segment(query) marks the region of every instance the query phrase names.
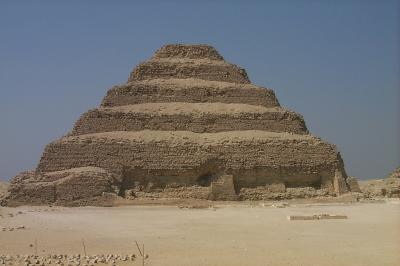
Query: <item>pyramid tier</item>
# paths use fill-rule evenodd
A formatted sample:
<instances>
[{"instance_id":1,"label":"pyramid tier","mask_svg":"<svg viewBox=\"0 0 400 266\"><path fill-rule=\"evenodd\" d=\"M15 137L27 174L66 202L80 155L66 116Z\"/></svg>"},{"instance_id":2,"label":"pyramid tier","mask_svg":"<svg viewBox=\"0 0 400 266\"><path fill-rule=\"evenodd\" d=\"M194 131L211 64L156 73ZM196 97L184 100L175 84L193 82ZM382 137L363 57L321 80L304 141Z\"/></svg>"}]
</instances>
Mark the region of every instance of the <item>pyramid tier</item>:
<instances>
[{"instance_id":1,"label":"pyramid tier","mask_svg":"<svg viewBox=\"0 0 400 266\"><path fill-rule=\"evenodd\" d=\"M279 107L269 108L258 106L243 104L199 103L173 103L150 103L94 109L82 115L71 132L71 135L116 131L129 131L152 130L206 132L216 132L240 130L262 130L274 132L290 132L300 134L307 134L308 132L304 121L302 117L295 113Z\"/></svg>"},{"instance_id":2,"label":"pyramid tier","mask_svg":"<svg viewBox=\"0 0 400 266\"><path fill-rule=\"evenodd\" d=\"M250 83L246 71L238 66L228 63L224 61L204 59L175 59L177 58L170 59L161 58L157 59L152 59L138 65L131 73L128 82L139 80L143 80L161 78L167 79L172 78L178 78L182 79L191 78L196 78L206 80L231 82L234 83Z\"/></svg>"},{"instance_id":3,"label":"pyramid tier","mask_svg":"<svg viewBox=\"0 0 400 266\"><path fill-rule=\"evenodd\" d=\"M279 106L276 96L272 90L248 84L236 84L227 82L209 81L189 78L191 79L160 79L137 81L122 85L116 86L109 90L102 102L103 107L137 104L140 103L176 102L202 102L239 103L257 105L268 107L274 107Z\"/></svg>"},{"instance_id":4,"label":"pyramid tier","mask_svg":"<svg viewBox=\"0 0 400 266\"><path fill-rule=\"evenodd\" d=\"M314 136L256 131L243 131L212 133L196 133L184 131L163 131L109 132L65 137L50 144L46 147L37 169L37 173L42 173L56 171L85 166L95 166L122 175L123 182L134 183L136 179L145 179L161 186L172 183L190 185L200 181L204 175L211 175L223 172L233 174L236 187L252 187L271 183L282 182L287 186L319 186L330 190L334 189L334 179L337 171L342 171L342 162L338 153L333 145L327 144Z\"/></svg>"},{"instance_id":5,"label":"pyramid tier","mask_svg":"<svg viewBox=\"0 0 400 266\"><path fill-rule=\"evenodd\" d=\"M223 58L217 51L214 47L207 45L191 45L173 44L169 44L171 45L166 45L162 47L154 54L152 58L179 58L200 59L219 60L223 60Z\"/></svg>"}]
</instances>

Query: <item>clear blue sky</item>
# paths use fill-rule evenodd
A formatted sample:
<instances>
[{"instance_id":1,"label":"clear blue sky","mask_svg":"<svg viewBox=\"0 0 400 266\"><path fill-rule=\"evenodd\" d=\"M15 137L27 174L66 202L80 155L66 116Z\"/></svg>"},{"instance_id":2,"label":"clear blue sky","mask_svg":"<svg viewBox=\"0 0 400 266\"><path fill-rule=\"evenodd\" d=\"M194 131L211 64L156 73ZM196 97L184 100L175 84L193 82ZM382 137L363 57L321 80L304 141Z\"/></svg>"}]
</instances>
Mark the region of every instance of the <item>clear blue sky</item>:
<instances>
[{"instance_id":1,"label":"clear blue sky","mask_svg":"<svg viewBox=\"0 0 400 266\"><path fill-rule=\"evenodd\" d=\"M35 167L46 144L68 132L82 113L98 105L108 89L114 84L126 82L130 71L135 65L149 57L162 45L168 43L205 43L214 45L227 60L246 68L252 83L274 89L282 105L303 114L311 132L337 145L344 158L348 174L364 178L385 176L400 164L400 106L399 1L207 1L167 1L82 1L0 1L0 179L9 179L18 172Z\"/></svg>"}]
</instances>

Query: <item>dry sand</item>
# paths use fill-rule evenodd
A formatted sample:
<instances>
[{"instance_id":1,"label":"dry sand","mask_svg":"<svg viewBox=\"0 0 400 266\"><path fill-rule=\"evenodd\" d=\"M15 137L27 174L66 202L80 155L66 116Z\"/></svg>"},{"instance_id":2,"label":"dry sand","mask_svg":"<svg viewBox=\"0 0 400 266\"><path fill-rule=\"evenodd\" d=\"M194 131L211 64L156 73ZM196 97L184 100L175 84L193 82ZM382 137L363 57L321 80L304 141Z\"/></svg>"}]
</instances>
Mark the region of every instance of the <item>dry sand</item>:
<instances>
[{"instance_id":1,"label":"dry sand","mask_svg":"<svg viewBox=\"0 0 400 266\"><path fill-rule=\"evenodd\" d=\"M400 202L393 200L385 203L323 204L300 204L284 208L264 207L258 203L252 206L245 203L227 203L215 209L181 209L175 206L128 206L107 208L93 207L66 208L60 207L36 207L0 208L0 226L6 227L24 225L26 229L10 231L0 231L0 254L32 254L33 248L29 246L37 237L40 254L70 254L83 253L80 239L84 238L89 254L103 254L108 253L125 254L138 253L133 240L144 242L149 258L146 265L311 265L399 265L400 257ZM309 215L323 213L348 215L348 219L337 220L288 221L287 215ZM127 265L141 265L139 261L135 262ZM15 214L10 218L9 213Z\"/></svg>"}]
</instances>

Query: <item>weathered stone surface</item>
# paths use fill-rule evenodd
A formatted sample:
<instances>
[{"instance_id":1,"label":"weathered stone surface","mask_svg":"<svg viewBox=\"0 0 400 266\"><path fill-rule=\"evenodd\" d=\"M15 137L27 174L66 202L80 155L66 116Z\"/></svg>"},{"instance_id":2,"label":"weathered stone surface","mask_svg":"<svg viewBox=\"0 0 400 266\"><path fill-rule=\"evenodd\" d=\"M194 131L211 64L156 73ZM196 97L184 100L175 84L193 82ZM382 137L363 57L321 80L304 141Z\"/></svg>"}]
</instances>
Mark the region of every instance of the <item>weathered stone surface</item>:
<instances>
[{"instance_id":1,"label":"weathered stone surface","mask_svg":"<svg viewBox=\"0 0 400 266\"><path fill-rule=\"evenodd\" d=\"M360 182L360 187L365 196L373 198L374 197L400 198L400 179L398 178L390 178L389 176L389 178L369 180L365 180Z\"/></svg>"},{"instance_id":2,"label":"weathered stone surface","mask_svg":"<svg viewBox=\"0 0 400 266\"><path fill-rule=\"evenodd\" d=\"M113 185L117 183L118 179L103 169L92 167L85 167L76 169L50 173L46 173L45 176L50 177L65 176L55 182L56 191L55 195L57 203L69 202L79 200L85 198L90 198L100 196L105 192L114 192Z\"/></svg>"},{"instance_id":3,"label":"weathered stone surface","mask_svg":"<svg viewBox=\"0 0 400 266\"><path fill-rule=\"evenodd\" d=\"M219 161L224 162L225 168L240 169L246 169L267 166L279 169L286 166L295 167L317 167L321 165L330 165L335 167L338 162L335 147L324 142L318 138L308 135L301 135L260 131L231 131L215 133L197 133L186 131L126 131L98 133L66 137L48 144L37 168L41 172L56 171L84 165L98 166L110 170L121 167L121 165L130 166L139 166L148 169L158 169L189 168L211 158L218 158ZM99 161L103 166L96 165Z\"/></svg>"},{"instance_id":4,"label":"weathered stone surface","mask_svg":"<svg viewBox=\"0 0 400 266\"><path fill-rule=\"evenodd\" d=\"M289 186L313 185L320 186L323 179L330 180L331 186L340 163L338 159L335 147L309 135L300 135L259 131L234 131L215 133L197 133L181 131L137 131L135 132L109 132L66 137L48 145L37 168L38 172L49 172L84 166L97 166L117 174L131 171L122 178L132 179L131 186L135 181L152 182L161 188L169 183L175 182L185 185L196 185L201 177L208 174L217 174L224 171L235 176L234 180L237 187L251 187L284 181ZM218 167L209 166L212 161L217 161Z\"/></svg>"},{"instance_id":5,"label":"weathered stone surface","mask_svg":"<svg viewBox=\"0 0 400 266\"><path fill-rule=\"evenodd\" d=\"M204 102L215 103L238 103L263 106L268 107L277 107L279 104L273 91L269 89L260 87L250 84L242 84L226 82L211 81L207 81L196 78L178 79L173 78L169 79L156 79L136 81L121 85L115 86L108 91L101 104L103 107L107 107L145 103L181 102L194 103L200 103Z\"/></svg>"},{"instance_id":6,"label":"weathered stone surface","mask_svg":"<svg viewBox=\"0 0 400 266\"><path fill-rule=\"evenodd\" d=\"M400 168L396 168L388 177L382 179L378 179L364 180L360 182L360 188L366 197L374 198L375 197L399 198L400 198Z\"/></svg>"},{"instance_id":7,"label":"weathered stone surface","mask_svg":"<svg viewBox=\"0 0 400 266\"><path fill-rule=\"evenodd\" d=\"M146 129L151 130L179 131L204 132L217 132L241 130L263 130L273 132L289 132L299 134L306 134L308 133L304 120L300 115L282 108L267 108L260 106L241 104L201 103L149 103L107 108L93 109L81 116L71 133L72 135L116 131L138 131Z\"/></svg>"},{"instance_id":8,"label":"weathered stone surface","mask_svg":"<svg viewBox=\"0 0 400 266\"><path fill-rule=\"evenodd\" d=\"M187 199L201 199L208 200L210 192L208 187L205 187L197 185L192 186L179 186L175 187L167 186L164 188L140 188L140 186L128 191L127 190L128 194L127 198L131 199L140 198L164 198Z\"/></svg>"},{"instance_id":9,"label":"weathered stone surface","mask_svg":"<svg viewBox=\"0 0 400 266\"><path fill-rule=\"evenodd\" d=\"M235 191L233 175L221 174L223 175L218 176L211 182L209 199L214 200L237 200L238 198L236 191Z\"/></svg>"},{"instance_id":10,"label":"weathered stone surface","mask_svg":"<svg viewBox=\"0 0 400 266\"><path fill-rule=\"evenodd\" d=\"M50 182L41 182L40 178L36 174L34 171L26 171L28 172L23 172L16 176L12 181L9 188L9 193L5 200L9 206L14 206L27 204L28 205L52 204L55 200L55 188L54 183Z\"/></svg>"},{"instance_id":11,"label":"weathered stone surface","mask_svg":"<svg viewBox=\"0 0 400 266\"><path fill-rule=\"evenodd\" d=\"M162 79L177 78L183 79L190 78L196 78L205 80L218 81L237 83L250 83L246 71L238 66L221 61L202 59L152 59L140 64L131 72L128 82L131 82L139 80L153 79L164 78Z\"/></svg>"},{"instance_id":12,"label":"weathered stone surface","mask_svg":"<svg viewBox=\"0 0 400 266\"><path fill-rule=\"evenodd\" d=\"M200 59L223 60L223 58L217 51L214 47L207 45L185 45L180 44L176 45L166 45L157 50L152 58L179 58Z\"/></svg>"},{"instance_id":13,"label":"weathered stone surface","mask_svg":"<svg viewBox=\"0 0 400 266\"><path fill-rule=\"evenodd\" d=\"M280 107L273 91L250 84L246 70L225 61L214 48L206 45L167 45L158 50L151 59L139 65L132 71L127 84L116 86L109 90L100 107L83 114L69 134L47 145L38 166L35 171L23 173L14 178L3 203L10 205L31 204L90 205L101 202L107 204L118 196L130 198L193 198L223 200L254 200L339 195L357 189L357 180L347 177L341 157L335 147L309 134L302 116Z\"/></svg>"},{"instance_id":14,"label":"weathered stone surface","mask_svg":"<svg viewBox=\"0 0 400 266\"><path fill-rule=\"evenodd\" d=\"M0 181L0 202L1 200L6 194L8 190L9 184L10 183L6 182Z\"/></svg>"},{"instance_id":15,"label":"weathered stone surface","mask_svg":"<svg viewBox=\"0 0 400 266\"><path fill-rule=\"evenodd\" d=\"M54 172L38 173L32 171L22 173L14 179L9 188L10 193L7 199L8 205L37 204L59 204L66 205L71 202L94 197L101 196L103 192L114 192L112 186L117 182L117 178L103 169L94 167L82 167L80 168L71 168L67 170Z\"/></svg>"},{"instance_id":16,"label":"weathered stone surface","mask_svg":"<svg viewBox=\"0 0 400 266\"><path fill-rule=\"evenodd\" d=\"M400 167L399 167L395 169L389 176L389 178L400 178Z\"/></svg>"},{"instance_id":17,"label":"weathered stone surface","mask_svg":"<svg viewBox=\"0 0 400 266\"><path fill-rule=\"evenodd\" d=\"M348 188L348 186L346 182L346 178L343 174L343 173L340 169L336 169L335 172L334 178L333 180L334 190L337 195L340 195L349 191Z\"/></svg>"},{"instance_id":18,"label":"weathered stone surface","mask_svg":"<svg viewBox=\"0 0 400 266\"><path fill-rule=\"evenodd\" d=\"M305 198L309 198L322 197L331 195L335 195L333 193L325 189L317 189L313 187L299 187L285 188L280 191L274 190L276 189L271 188L271 185L267 185L265 186L261 186L254 188L245 187L240 190L239 197L243 200L279 200L284 199Z\"/></svg>"}]
</instances>

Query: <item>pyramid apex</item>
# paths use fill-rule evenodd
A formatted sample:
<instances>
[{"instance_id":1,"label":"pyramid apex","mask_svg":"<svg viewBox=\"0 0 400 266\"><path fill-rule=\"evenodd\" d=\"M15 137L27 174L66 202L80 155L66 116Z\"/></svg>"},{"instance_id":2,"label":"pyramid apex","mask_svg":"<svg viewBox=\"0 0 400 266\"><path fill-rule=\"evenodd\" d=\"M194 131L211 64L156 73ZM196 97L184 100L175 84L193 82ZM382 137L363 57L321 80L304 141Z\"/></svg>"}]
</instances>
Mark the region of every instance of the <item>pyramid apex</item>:
<instances>
[{"instance_id":1,"label":"pyramid apex","mask_svg":"<svg viewBox=\"0 0 400 266\"><path fill-rule=\"evenodd\" d=\"M206 44L168 44L163 46L158 50L157 50L153 56L153 58L179 58L200 59L223 60L223 58L214 47Z\"/></svg>"}]
</instances>

